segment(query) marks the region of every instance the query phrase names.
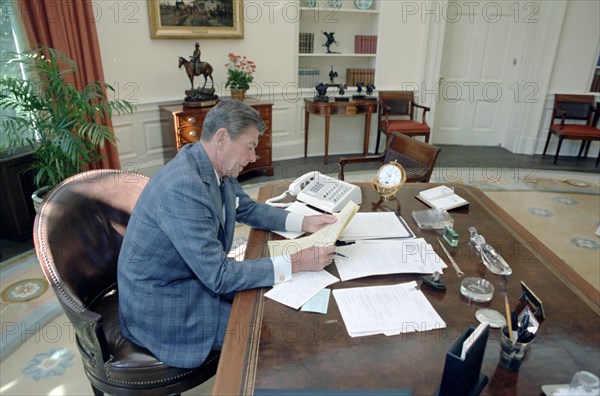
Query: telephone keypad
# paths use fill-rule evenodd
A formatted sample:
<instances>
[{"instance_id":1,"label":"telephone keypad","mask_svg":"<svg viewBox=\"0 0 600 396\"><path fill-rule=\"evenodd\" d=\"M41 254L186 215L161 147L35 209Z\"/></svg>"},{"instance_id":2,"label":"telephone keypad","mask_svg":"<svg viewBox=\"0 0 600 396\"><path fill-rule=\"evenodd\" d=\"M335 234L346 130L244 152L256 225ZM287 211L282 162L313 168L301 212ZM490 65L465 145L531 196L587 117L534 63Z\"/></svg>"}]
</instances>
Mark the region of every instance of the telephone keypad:
<instances>
[{"instance_id":1,"label":"telephone keypad","mask_svg":"<svg viewBox=\"0 0 600 396\"><path fill-rule=\"evenodd\" d=\"M349 188L348 186L343 186L339 184L335 184L328 187L322 194L323 198L330 202L337 202L348 192ZM325 187L325 183L319 182L313 182L309 192L316 195L318 193Z\"/></svg>"},{"instance_id":2,"label":"telephone keypad","mask_svg":"<svg viewBox=\"0 0 600 396\"><path fill-rule=\"evenodd\" d=\"M339 212L346 203L350 201L360 204L360 187L320 174L315 177L306 185L301 187L302 189L297 193L298 200L322 210L331 213ZM293 189L298 188L294 184ZM297 179L298 182L303 179Z\"/></svg>"}]
</instances>

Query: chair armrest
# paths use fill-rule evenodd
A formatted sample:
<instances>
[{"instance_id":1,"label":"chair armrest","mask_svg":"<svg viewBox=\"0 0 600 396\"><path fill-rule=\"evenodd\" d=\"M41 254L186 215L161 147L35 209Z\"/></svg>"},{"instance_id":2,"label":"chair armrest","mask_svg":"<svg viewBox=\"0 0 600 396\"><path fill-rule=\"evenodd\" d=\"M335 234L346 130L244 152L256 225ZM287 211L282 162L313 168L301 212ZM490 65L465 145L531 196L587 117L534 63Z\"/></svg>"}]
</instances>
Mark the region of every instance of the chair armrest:
<instances>
[{"instance_id":1,"label":"chair armrest","mask_svg":"<svg viewBox=\"0 0 600 396\"><path fill-rule=\"evenodd\" d=\"M382 115L386 115L390 113L391 107L380 103L379 106L379 113Z\"/></svg>"},{"instance_id":2,"label":"chair armrest","mask_svg":"<svg viewBox=\"0 0 600 396\"><path fill-rule=\"evenodd\" d=\"M384 118L383 123L387 126L389 123L389 112L391 111L391 107L380 103L379 107L379 111L380 125L381 123L381 116L385 117Z\"/></svg>"},{"instance_id":3,"label":"chair armrest","mask_svg":"<svg viewBox=\"0 0 600 396\"><path fill-rule=\"evenodd\" d=\"M382 162L384 158L384 154L376 155L360 157L349 157L339 158L337 162L339 167L338 178L340 180L344 180L344 166L348 164L360 163L373 162L378 162L376 161Z\"/></svg>"},{"instance_id":4,"label":"chair armrest","mask_svg":"<svg viewBox=\"0 0 600 396\"><path fill-rule=\"evenodd\" d=\"M426 125L427 125L426 118L426 114L429 110L430 112L430 107L425 106L417 104L413 101L411 103L413 107L419 108L423 110L422 116L422 120L421 122Z\"/></svg>"},{"instance_id":5,"label":"chair armrest","mask_svg":"<svg viewBox=\"0 0 600 396\"><path fill-rule=\"evenodd\" d=\"M417 104L413 102L413 106L416 107L423 109L425 112L428 111L430 111L430 107L425 106Z\"/></svg>"},{"instance_id":6,"label":"chair armrest","mask_svg":"<svg viewBox=\"0 0 600 396\"><path fill-rule=\"evenodd\" d=\"M555 109L555 118L558 117L562 118L561 119L560 126L561 130L564 126L567 114L567 111L557 107Z\"/></svg>"}]
</instances>

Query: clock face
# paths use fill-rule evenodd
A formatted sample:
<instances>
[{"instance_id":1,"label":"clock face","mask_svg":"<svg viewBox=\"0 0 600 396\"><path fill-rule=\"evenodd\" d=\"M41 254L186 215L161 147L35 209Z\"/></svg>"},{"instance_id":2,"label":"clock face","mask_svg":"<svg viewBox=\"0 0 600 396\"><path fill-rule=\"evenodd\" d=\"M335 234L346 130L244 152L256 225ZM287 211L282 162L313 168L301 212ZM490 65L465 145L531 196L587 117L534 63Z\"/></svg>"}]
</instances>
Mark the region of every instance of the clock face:
<instances>
[{"instance_id":1,"label":"clock face","mask_svg":"<svg viewBox=\"0 0 600 396\"><path fill-rule=\"evenodd\" d=\"M401 182L402 178L400 168L396 166L391 164L387 164L382 167L379 172L378 180L381 185L388 186L393 186L397 185Z\"/></svg>"}]
</instances>

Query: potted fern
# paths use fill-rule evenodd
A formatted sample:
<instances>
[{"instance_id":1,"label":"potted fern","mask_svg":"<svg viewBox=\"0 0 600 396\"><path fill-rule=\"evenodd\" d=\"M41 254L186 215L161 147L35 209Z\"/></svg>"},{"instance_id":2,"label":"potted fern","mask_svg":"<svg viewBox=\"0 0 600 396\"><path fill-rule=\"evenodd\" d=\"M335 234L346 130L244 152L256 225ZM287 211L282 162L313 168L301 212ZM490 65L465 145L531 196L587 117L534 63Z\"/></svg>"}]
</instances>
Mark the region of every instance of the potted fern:
<instances>
[{"instance_id":1,"label":"potted fern","mask_svg":"<svg viewBox=\"0 0 600 396\"><path fill-rule=\"evenodd\" d=\"M124 100L108 100L108 92L115 92L109 84L99 81L90 82L82 89L78 89L70 82L78 71L75 62L59 51L48 47L44 47L16 54L8 61L19 63L28 78L16 75L1 75L0 80L0 111L3 115L1 125L4 133L0 139L0 150L12 151L21 146L28 146L33 150L34 162L32 166L35 174L34 180L37 187L47 191L57 185L65 179L83 170L87 165L100 159L97 149L103 147L106 142L114 143L115 139L111 128L101 123L106 118L110 118L113 113L120 114L131 113L136 110L132 104Z\"/></svg>"}]
</instances>

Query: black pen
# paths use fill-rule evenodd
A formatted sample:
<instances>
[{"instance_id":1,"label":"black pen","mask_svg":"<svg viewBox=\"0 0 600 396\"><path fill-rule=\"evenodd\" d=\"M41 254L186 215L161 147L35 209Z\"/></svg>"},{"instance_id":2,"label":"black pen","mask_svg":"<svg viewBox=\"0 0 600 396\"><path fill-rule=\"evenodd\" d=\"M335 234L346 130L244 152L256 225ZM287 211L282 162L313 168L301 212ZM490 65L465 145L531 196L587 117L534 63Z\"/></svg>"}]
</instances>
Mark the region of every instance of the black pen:
<instances>
[{"instance_id":1,"label":"black pen","mask_svg":"<svg viewBox=\"0 0 600 396\"><path fill-rule=\"evenodd\" d=\"M345 258L347 258L347 256L337 252L335 252L332 254Z\"/></svg>"}]
</instances>

